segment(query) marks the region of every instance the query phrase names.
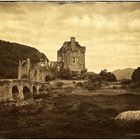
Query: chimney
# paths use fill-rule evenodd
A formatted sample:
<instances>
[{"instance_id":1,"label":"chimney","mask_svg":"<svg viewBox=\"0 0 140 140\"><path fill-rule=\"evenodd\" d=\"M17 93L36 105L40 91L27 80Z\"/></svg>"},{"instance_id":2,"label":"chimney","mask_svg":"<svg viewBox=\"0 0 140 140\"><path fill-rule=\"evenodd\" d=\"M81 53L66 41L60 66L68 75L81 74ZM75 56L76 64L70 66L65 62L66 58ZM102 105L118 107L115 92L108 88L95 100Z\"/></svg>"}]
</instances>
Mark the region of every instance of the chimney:
<instances>
[{"instance_id":1,"label":"chimney","mask_svg":"<svg viewBox=\"0 0 140 140\"><path fill-rule=\"evenodd\" d=\"M75 46L75 37L71 37L71 47L74 48Z\"/></svg>"}]
</instances>

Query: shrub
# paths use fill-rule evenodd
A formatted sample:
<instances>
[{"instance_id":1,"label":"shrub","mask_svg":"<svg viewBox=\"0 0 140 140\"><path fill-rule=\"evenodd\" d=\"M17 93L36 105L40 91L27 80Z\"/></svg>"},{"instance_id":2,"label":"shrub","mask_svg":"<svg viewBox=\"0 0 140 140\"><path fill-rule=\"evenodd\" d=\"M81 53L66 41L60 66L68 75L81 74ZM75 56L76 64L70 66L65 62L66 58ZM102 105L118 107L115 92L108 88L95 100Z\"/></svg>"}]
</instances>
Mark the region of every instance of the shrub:
<instances>
[{"instance_id":1,"label":"shrub","mask_svg":"<svg viewBox=\"0 0 140 140\"><path fill-rule=\"evenodd\" d=\"M86 79L87 68L86 70L86 68L82 70L81 69L81 73L80 78L82 79Z\"/></svg>"},{"instance_id":2,"label":"shrub","mask_svg":"<svg viewBox=\"0 0 140 140\"><path fill-rule=\"evenodd\" d=\"M88 81L94 83L92 82L101 81L101 77L97 74L93 73L87 73L87 77Z\"/></svg>"},{"instance_id":3,"label":"shrub","mask_svg":"<svg viewBox=\"0 0 140 140\"><path fill-rule=\"evenodd\" d=\"M130 88L135 89L140 86L136 85L138 84L132 84L131 83Z\"/></svg>"},{"instance_id":4,"label":"shrub","mask_svg":"<svg viewBox=\"0 0 140 140\"><path fill-rule=\"evenodd\" d=\"M140 84L140 67L136 68L138 69L135 69L131 77L133 82Z\"/></svg>"},{"instance_id":5,"label":"shrub","mask_svg":"<svg viewBox=\"0 0 140 140\"><path fill-rule=\"evenodd\" d=\"M86 68L82 70L81 69L81 74L83 74L87 73L87 69Z\"/></svg>"},{"instance_id":6,"label":"shrub","mask_svg":"<svg viewBox=\"0 0 140 140\"><path fill-rule=\"evenodd\" d=\"M48 94L40 93L42 94L35 94L33 98L35 99L46 98L48 97Z\"/></svg>"},{"instance_id":7,"label":"shrub","mask_svg":"<svg viewBox=\"0 0 140 140\"><path fill-rule=\"evenodd\" d=\"M122 85L121 88L122 89L127 89L127 86L126 85Z\"/></svg>"},{"instance_id":8,"label":"shrub","mask_svg":"<svg viewBox=\"0 0 140 140\"><path fill-rule=\"evenodd\" d=\"M81 87L83 87L83 84L80 82L79 81L76 85L76 86Z\"/></svg>"},{"instance_id":9,"label":"shrub","mask_svg":"<svg viewBox=\"0 0 140 140\"><path fill-rule=\"evenodd\" d=\"M121 82L122 85L126 85L131 84L131 80L129 79L123 79Z\"/></svg>"},{"instance_id":10,"label":"shrub","mask_svg":"<svg viewBox=\"0 0 140 140\"><path fill-rule=\"evenodd\" d=\"M84 82L84 88L86 88L88 90L95 90L101 87L101 84L98 82L94 83L90 82L86 82L85 84Z\"/></svg>"},{"instance_id":11,"label":"shrub","mask_svg":"<svg viewBox=\"0 0 140 140\"><path fill-rule=\"evenodd\" d=\"M60 78L63 79L70 79L70 69L62 69L60 72Z\"/></svg>"},{"instance_id":12,"label":"shrub","mask_svg":"<svg viewBox=\"0 0 140 140\"><path fill-rule=\"evenodd\" d=\"M88 83L85 87L86 89L91 90L96 90L96 88L95 84L91 83L89 85Z\"/></svg>"},{"instance_id":13,"label":"shrub","mask_svg":"<svg viewBox=\"0 0 140 140\"><path fill-rule=\"evenodd\" d=\"M101 77L101 79L106 81L113 82L117 81L116 77L113 73L109 72L105 69L103 70L101 70L100 74L99 72L99 76Z\"/></svg>"},{"instance_id":14,"label":"shrub","mask_svg":"<svg viewBox=\"0 0 140 140\"><path fill-rule=\"evenodd\" d=\"M65 84L62 82L57 82L56 85L58 88L63 88L61 87Z\"/></svg>"},{"instance_id":15,"label":"shrub","mask_svg":"<svg viewBox=\"0 0 140 140\"><path fill-rule=\"evenodd\" d=\"M73 84L75 84L75 81L73 81Z\"/></svg>"},{"instance_id":16,"label":"shrub","mask_svg":"<svg viewBox=\"0 0 140 140\"><path fill-rule=\"evenodd\" d=\"M114 86L113 85L113 89L116 90L118 88Z\"/></svg>"}]
</instances>

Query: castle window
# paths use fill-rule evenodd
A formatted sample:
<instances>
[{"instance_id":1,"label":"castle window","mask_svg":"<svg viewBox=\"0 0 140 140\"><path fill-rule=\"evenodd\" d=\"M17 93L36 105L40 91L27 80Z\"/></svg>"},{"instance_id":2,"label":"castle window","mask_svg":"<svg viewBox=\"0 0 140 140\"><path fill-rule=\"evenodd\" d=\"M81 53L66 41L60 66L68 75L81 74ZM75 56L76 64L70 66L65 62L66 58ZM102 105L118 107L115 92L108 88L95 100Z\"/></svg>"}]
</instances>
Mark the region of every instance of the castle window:
<instances>
[{"instance_id":1,"label":"castle window","mask_svg":"<svg viewBox=\"0 0 140 140\"><path fill-rule=\"evenodd\" d=\"M73 61L74 64L76 60L74 56Z\"/></svg>"}]
</instances>

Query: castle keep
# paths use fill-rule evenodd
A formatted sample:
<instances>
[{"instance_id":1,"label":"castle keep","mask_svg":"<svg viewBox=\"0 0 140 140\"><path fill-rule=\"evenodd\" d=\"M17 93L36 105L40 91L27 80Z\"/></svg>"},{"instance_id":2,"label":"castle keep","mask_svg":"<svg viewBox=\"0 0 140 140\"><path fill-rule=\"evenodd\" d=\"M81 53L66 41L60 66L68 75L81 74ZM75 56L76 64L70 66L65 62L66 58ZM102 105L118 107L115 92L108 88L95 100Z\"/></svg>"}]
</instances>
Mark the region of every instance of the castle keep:
<instances>
[{"instance_id":1,"label":"castle keep","mask_svg":"<svg viewBox=\"0 0 140 140\"><path fill-rule=\"evenodd\" d=\"M73 71L81 72L81 70L85 69L85 54L86 48L83 46L79 45L79 43L75 41L75 37L71 37L71 40L63 43L63 45L57 52L57 62L59 62L63 63L63 68L66 69L71 69L69 70Z\"/></svg>"}]
</instances>

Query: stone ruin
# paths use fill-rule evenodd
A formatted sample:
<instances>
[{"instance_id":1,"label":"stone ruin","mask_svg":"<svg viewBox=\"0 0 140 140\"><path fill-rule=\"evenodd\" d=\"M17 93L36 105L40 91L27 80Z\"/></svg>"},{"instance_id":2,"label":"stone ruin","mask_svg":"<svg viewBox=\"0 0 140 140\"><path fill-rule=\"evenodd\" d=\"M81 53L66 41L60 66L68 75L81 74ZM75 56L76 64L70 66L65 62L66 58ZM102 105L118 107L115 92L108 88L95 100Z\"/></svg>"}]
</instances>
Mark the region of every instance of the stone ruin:
<instances>
[{"instance_id":1,"label":"stone ruin","mask_svg":"<svg viewBox=\"0 0 140 140\"><path fill-rule=\"evenodd\" d=\"M85 53L86 49L84 46L80 46L78 42L75 41L75 37L71 37L71 40L63 43L62 47L57 51L57 62L53 61L44 60L40 60L40 62L35 64L32 64L30 58L28 58L25 60L19 60L18 73L18 79L1 79L0 82L0 100L14 99L16 98L25 99L29 97L29 96L33 96L35 94L39 94L39 90L41 86L47 84L48 80L48 77L50 77L54 75L54 73L50 70L53 66L54 67L58 70L56 71L60 71L60 69L68 69L72 71L79 72L80 72L85 69Z\"/></svg>"}]
</instances>

